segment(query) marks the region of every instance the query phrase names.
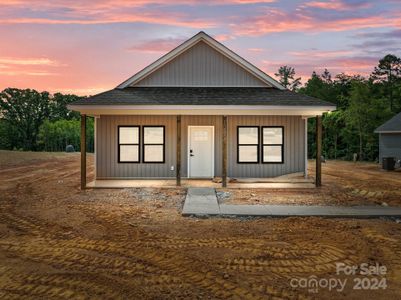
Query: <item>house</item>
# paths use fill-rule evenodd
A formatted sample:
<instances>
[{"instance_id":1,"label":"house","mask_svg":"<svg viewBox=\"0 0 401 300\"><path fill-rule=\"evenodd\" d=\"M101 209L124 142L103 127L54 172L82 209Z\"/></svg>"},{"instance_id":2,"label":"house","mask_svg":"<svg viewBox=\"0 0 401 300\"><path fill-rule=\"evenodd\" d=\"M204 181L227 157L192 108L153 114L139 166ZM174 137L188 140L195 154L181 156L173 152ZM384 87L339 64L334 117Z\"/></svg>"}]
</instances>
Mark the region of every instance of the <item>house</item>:
<instances>
[{"instance_id":1,"label":"house","mask_svg":"<svg viewBox=\"0 0 401 300\"><path fill-rule=\"evenodd\" d=\"M200 32L128 79L112 90L72 103L68 108L80 112L82 117L81 142L82 146L81 183L83 189L86 185L85 126L87 116L95 116L95 175L97 180L108 179L122 179L175 178L178 186L182 178L205 178L222 177L223 186L227 185L227 177L244 178L265 178L300 172L307 174L307 118L317 117L318 153L321 151L321 114L336 109L333 104L287 90L280 83L205 33ZM318 155L316 184L320 186L320 155Z\"/></svg>"},{"instance_id":2,"label":"house","mask_svg":"<svg viewBox=\"0 0 401 300\"><path fill-rule=\"evenodd\" d=\"M379 161L382 162L383 157L394 157L396 161L401 159L401 113L399 113L376 129L375 132L379 134Z\"/></svg>"}]
</instances>

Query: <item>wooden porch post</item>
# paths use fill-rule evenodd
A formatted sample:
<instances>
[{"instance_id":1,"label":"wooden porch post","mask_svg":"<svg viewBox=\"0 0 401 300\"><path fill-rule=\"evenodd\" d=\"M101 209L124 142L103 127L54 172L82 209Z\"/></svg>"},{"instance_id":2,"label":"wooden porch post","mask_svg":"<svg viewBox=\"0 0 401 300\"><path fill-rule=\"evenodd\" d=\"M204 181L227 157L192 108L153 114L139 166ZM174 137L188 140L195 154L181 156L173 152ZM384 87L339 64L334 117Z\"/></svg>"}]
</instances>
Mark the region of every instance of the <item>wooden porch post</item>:
<instances>
[{"instance_id":1,"label":"wooden porch post","mask_svg":"<svg viewBox=\"0 0 401 300\"><path fill-rule=\"evenodd\" d=\"M81 158L81 190L84 190L86 187L86 114L81 114L81 138L80 142Z\"/></svg>"},{"instance_id":2,"label":"wooden porch post","mask_svg":"<svg viewBox=\"0 0 401 300\"><path fill-rule=\"evenodd\" d=\"M177 115L177 129L176 127L177 133L176 153L176 186L181 186L181 115Z\"/></svg>"},{"instance_id":3,"label":"wooden porch post","mask_svg":"<svg viewBox=\"0 0 401 300\"><path fill-rule=\"evenodd\" d=\"M320 116L316 116L316 176L315 183L316 187L320 187L322 183L321 178L322 174L321 173L321 165L322 145L322 117Z\"/></svg>"},{"instance_id":4,"label":"wooden porch post","mask_svg":"<svg viewBox=\"0 0 401 300\"><path fill-rule=\"evenodd\" d=\"M223 116L223 144L222 149L223 153L222 154L222 187L227 187L227 116Z\"/></svg>"}]
</instances>

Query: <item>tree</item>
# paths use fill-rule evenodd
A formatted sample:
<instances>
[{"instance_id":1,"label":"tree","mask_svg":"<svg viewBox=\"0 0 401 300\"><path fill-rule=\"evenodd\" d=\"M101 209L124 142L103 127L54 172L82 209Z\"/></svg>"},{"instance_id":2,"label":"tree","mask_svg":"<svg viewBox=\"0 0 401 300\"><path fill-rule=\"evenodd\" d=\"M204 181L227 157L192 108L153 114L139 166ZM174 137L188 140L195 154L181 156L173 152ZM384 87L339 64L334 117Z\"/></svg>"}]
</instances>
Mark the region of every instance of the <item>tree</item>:
<instances>
[{"instance_id":1,"label":"tree","mask_svg":"<svg viewBox=\"0 0 401 300\"><path fill-rule=\"evenodd\" d=\"M323 144L323 151L324 155L328 158L332 158L336 159L341 156L345 156L344 150L344 146L341 141L342 137L343 129L345 126L345 114L343 110L338 110L330 113L324 114L323 118L322 123L324 129Z\"/></svg>"},{"instance_id":2,"label":"tree","mask_svg":"<svg viewBox=\"0 0 401 300\"><path fill-rule=\"evenodd\" d=\"M51 120L55 120L66 119L66 120L77 119L79 118L79 113L74 111L68 110L67 105L74 101L78 100L83 97L81 97L74 95L69 94L65 95L60 93L55 93L52 98L51 105Z\"/></svg>"},{"instance_id":3,"label":"tree","mask_svg":"<svg viewBox=\"0 0 401 300\"><path fill-rule=\"evenodd\" d=\"M279 77L279 82L285 87L293 91L297 90L301 84L301 77L295 78L295 69L291 67L284 65L286 66L281 66L275 74L276 77Z\"/></svg>"},{"instance_id":4,"label":"tree","mask_svg":"<svg viewBox=\"0 0 401 300\"><path fill-rule=\"evenodd\" d=\"M377 136L374 135L374 129L380 125L384 120L388 118L391 114L382 99L375 98L372 92L372 81L361 81L353 80L351 88L351 92L349 102L349 107L346 113L347 127L356 130L358 138L358 146L359 160L367 159L371 160L375 159L377 149L371 149L366 153L364 152L368 145L378 145Z\"/></svg>"},{"instance_id":5,"label":"tree","mask_svg":"<svg viewBox=\"0 0 401 300\"><path fill-rule=\"evenodd\" d=\"M305 83L304 87L300 88L299 91L301 93L327 101L337 104L337 99L336 94L333 90L333 86L332 82L329 83L322 79L323 78L314 71L312 74L310 79Z\"/></svg>"},{"instance_id":6,"label":"tree","mask_svg":"<svg viewBox=\"0 0 401 300\"><path fill-rule=\"evenodd\" d=\"M49 106L50 100L48 92L42 92L40 93L34 90L28 89L20 90L22 89L8 88L0 93L0 114L2 119L15 128L18 133L22 148L25 150L37 150L36 145L36 141L40 126L44 120L50 117L50 110Z\"/></svg>"},{"instance_id":7,"label":"tree","mask_svg":"<svg viewBox=\"0 0 401 300\"><path fill-rule=\"evenodd\" d=\"M395 84L400 83L401 73L401 59L394 55L388 53L384 58L380 59L378 66L374 70L372 74L372 79L377 82L382 83L385 87L390 104L390 110L394 112L394 105L393 100Z\"/></svg>"},{"instance_id":8,"label":"tree","mask_svg":"<svg viewBox=\"0 0 401 300\"><path fill-rule=\"evenodd\" d=\"M325 69L321 76L321 77L323 80L325 82L329 84L332 83L331 74L327 69Z\"/></svg>"}]
</instances>

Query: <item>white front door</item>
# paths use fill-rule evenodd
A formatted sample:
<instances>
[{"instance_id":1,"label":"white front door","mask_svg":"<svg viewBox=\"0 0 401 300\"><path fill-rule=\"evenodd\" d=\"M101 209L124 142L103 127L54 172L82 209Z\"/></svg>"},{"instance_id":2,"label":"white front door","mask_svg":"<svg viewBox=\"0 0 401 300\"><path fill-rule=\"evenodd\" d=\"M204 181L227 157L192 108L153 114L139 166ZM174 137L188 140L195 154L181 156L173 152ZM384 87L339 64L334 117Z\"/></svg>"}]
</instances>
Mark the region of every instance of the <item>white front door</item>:
<instances>
[{"instance_id":1,"label":"white front door","mask_svg":"<svg viewBox=\"0 0 401 300\"><path fill-rule=\"evenodd\" d=\"M195 178L212 178L214 175L214 126L188 126L188 177Z\"/></svg>"}]
</instances>

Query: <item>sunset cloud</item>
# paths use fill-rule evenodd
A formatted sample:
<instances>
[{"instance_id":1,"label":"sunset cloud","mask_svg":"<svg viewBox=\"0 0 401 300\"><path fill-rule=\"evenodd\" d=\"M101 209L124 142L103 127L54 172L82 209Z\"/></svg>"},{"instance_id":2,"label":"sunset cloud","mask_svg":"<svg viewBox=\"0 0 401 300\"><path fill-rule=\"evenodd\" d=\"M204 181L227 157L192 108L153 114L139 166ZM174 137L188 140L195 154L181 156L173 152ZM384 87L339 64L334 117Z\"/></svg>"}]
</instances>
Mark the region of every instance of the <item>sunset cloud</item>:
<instances>
[{"instance_id":1,"label":"sunset cloud","mask_svg":"<svg viewBox=\"0 0 401 300\"><path fill-rule=\"evenodd\" d=\"M378 59L375 57L350 56L342 57L334 57L328 58L312 56L313 57L306 57L302 59L289 59L285 64L294 68L296 72L297 76L301 76L303 82L310 77L313 71L319 74L323 73L326 68L331 72L333 76L340 73L344 73L350 75L354 75L359 74L363 76L368 76L373 70L374 66L378 64ZM264 60L262 63L262 68L270 75L274 75L275 71L280 67L284 63L271 60Z\"/></svg>"},{"instance_id":2,"label":"sunset cloud","mask_svg":"<svg viewBox=\"0 0 401 300\"><path fill-rule=\"evenodd\" d=\"M42 71L38 71L20 70L10 70L6 69L8 70L0 70L0 75L7 76L52 76L59 75L58 73Z\"/></svg>"},{"instance_id":3,"label":"sunset cloud","mask_svg":"<svg viewBox=\"0 0 401 300\"><path fill-rule=\"evenodd\" d=\"M325 31L343 31L361 29L387 27L398 27L400 24L400 19L401 13L391 15L353 16L339 16L329 19L316 16L309 13L295 12L290 13L276 9L266 9L263 14L244 19L234 24L231 24L231 27L236 34L241 35L261 36L265 34L281 32L313 32L315 33Z\"/></svg>"},{"instance_id":4,"label":"sunset cloud","mask_svg":"<svg viewBox=\"0 0 401 300\"><path fill-rule=\"evenodd\" d=\"M116 15L109 14L98 18L82 19L62 19L40 18L20 18L0 19L0 24L38 24L61 25L71 25L75 24L82 25L97 25L102 24L125 23L138 23L161 24L197 28L206 28L213 27L217 24L211 21L201 20L194 20L182 18L178 16L171 16L167 17L163 14L135 15L124 15L126 14Z\"/></svg>"},{"instance_id":5,"label":"sunset cloud","mask_svg":"<svg viewBox=\"0 0 401 300\"><path fill-rule=\"evenodd\" d=\"M328 50L324 51L320 50L306 50L304 51L289 51L288 53L289 55L303 58L307 57L322 58L327 58L343 56L352 54L355 51L349 50Z\"/></svg>"},{"instance_id":6,"label":"sunset cloud","mask_svg":"<svg viewBox=\"0 0 401 300\"><path fill-rule=\"evenodd\" d=\"M94 94L114 87L201 30L206 32L272 76L282 64L295 67L297 75L307 80L314 69L320 74L326 67L334 74L341 73L369 75L380 58L389 53L400 55L401 43L401 2L392 0L371 1L365 0L212 0L208 1L200 0L56 0L52 1L38 0L1 0L0 5L0 32L3 42L0 48L0 90L10 86L84 95Z\"/></svg>"},{"instance_id":7,"label":"sunset cloud","mask_svg":"<svg viewBox=\"0 0 401 300\"><path fill-rule=\"evenodd\" d=\"M0 64L9 65L33 65L56 66L60 65L58 62L47 58L16 58L4 57L0 57Z\"/></svg>"},{"instance_id":8,"label":"sunset cloud","mask_svg":"<svg viewBox=\"0 0 401 300\"><path fill-rule=\"evenodd\" d=\"M371 7L372 3L370 3L367 1L356 1L356 2L340 0L330 0L328 1L314 1L306 2L304 5L308 7L331 10L337 10L342 11L356 9L366 8Z\"/></svg>"},{"instance_id":9,"label":"sunset cloud","mask_svg":"<svg viewBox=\"0 0 401 300\"><path fill-rule=\"evenodd\" d=\"M248 51L255 52L262 52L265 50L261 48L248 48Z\"/></svg>"},{"instance_id":10,"label":"sunset cloud","mask_svg":"<svg viewBox=\"0 0 401 300\"><path fill-rule=\"evenodd\" d=\"M166 52L171 50L176 47L180 44L185 41L185 38L166 38L164 39L160 39L150 40L138 43L138 44L128 48L127 50L132 51L156 52Z\"/></svg>"}]
</instances>

